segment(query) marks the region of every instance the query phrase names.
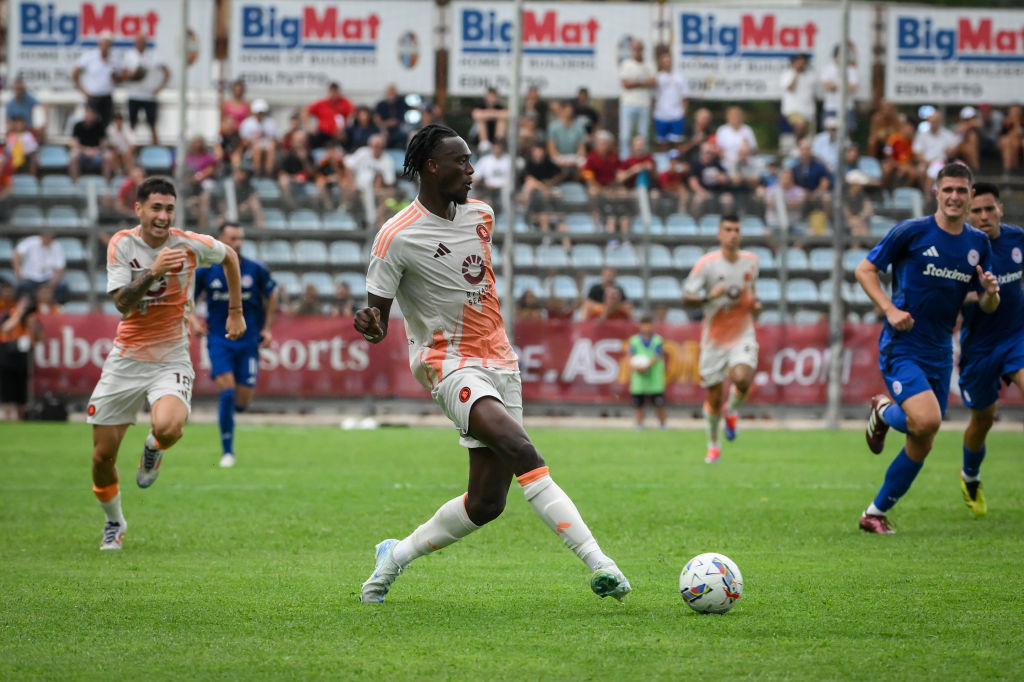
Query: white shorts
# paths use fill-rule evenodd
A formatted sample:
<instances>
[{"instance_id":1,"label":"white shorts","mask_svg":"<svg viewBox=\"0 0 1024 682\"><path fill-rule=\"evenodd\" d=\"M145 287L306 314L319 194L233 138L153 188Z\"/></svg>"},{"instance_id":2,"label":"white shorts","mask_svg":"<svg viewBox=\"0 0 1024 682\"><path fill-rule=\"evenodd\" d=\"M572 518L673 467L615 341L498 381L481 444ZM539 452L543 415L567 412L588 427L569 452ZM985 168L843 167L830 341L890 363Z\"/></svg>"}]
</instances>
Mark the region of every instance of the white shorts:
<instances>
[{"instance_id":1,"label":"white shorts","mask_svg":"<svg viewBox=\"0 0 1024 682\"><path fill-rule=\"evenodd\" d=\"M87 422L96 425L111 425L134 424L138 412L148 399L150 406L163 396L174 395L181 399L190 414L194 377L194 370L189 360L162 362L144 362L125 357L115 350L108 355L103 367L101 377L90 398L87 411Z\"/></svg>"},{"instance_id":2,"label":"white shorts","mask_svg":"<svg viewBox=\"0 0 1024 682\"><path fill-rule=\"evenodd\" d=\"M503 403L509 415L521 425L523 412L521 379L519 372L475 367L467 367L454 372L441 381L432 391L432 397L446 415L460 431L460 445L469 448L480 448L487 447L484 443L468 435L470 410L475 402L483 397L495 397Z\"/></svg>"},{"instance_id":3,"label":"white shorts","mask_svg":"<svg viewBox=\"0 0 1024 682\"><path fill-rule=\"evenodd\" d=\"M759 347L755 335L751 334L730 347L723 348L711 343L702 346L700 355L699 366L702 387L714 386L723 382L726 378L728 370L739 365L746 365L756 369L757 365Z\"/></svg>"}]
</instances>

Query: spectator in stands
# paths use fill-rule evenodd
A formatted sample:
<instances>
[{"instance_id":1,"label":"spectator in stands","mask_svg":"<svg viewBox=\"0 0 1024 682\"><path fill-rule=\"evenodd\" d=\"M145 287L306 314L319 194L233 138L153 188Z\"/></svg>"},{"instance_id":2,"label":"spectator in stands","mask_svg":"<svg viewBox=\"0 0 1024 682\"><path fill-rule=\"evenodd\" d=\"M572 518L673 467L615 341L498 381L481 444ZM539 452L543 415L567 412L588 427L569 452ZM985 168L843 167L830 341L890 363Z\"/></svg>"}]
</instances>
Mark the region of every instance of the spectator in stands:
<instances>
[{"instance_id":1,"label":"spectator in stands","mask_svg":"<svg viewBox=\"0 0 1024 682\"><path fill-rule=\"evenodd\" d=\"M953 153L956 158L962 161L976 173L980 172L982 147L981 120L976 109L971 106L965 106L960 110L959 119L955 132L960 141Z\"/></svg>"},{"instance_id":2,"label":"spectator in stands","mask_svg":"<svg viewBox=\"0 0 1024 682\"><path fill-rule=\"evenodd\" d=\"M582 315L584 320L599 317L603 319L618 318L632 319L633 309L623 289L616 281L616 270L611 267L604 267L601 272L601 281L592 285L582 303Z\"/></svg>"},{"instance_id":3,"label":"spectator in stands","mask_svg":"<svg viewBox=\"0 0 1024 682\"><path fill-rule=\"evenodd\" d=\"M647 139L637 134L631 141L629 156L620 162L616 175L616 181L629 190L633 190L638 184L649 187L657 187L656 164L648 148Z\"/></svg>"},{"instance_id":4,"label":"spectator in stands","mask_svg":"<svg viewBox=\"0 0 1024 682\"><path fill-rule=\"evenodd\" d=\"M513 182L513 166L512 159L506 151L504 140L499 138L493 141L491 150L480 158L474 166L473 187L473 196L493 206L503 206L503 190Z\"/></svg>"},{"instance_id":5,"label":"spectator in stands","mask_svg":"<svg viewBox=\"0 0 1024 682\"><path fill-rule=\"evenodd\" d=\"M787 154L795 145L797 140L815 133L817 101L818 76L810 65L811 54L802 52L793 54L790 60L790 65L781 76L782 95L781 99L780 144L780 153Z\"/></svg>"},{"instance_id":6,"label":"spectator in stands","mask_svg":"<svg viewBox=\"0 0 1024 682\"><path fill-rule=\"evenodd\" d=\"M657 83L655 68L645 60L644 42L634 37L631 42L631 55L619 64L619 79L623 89L620 97L619 120L619 155L624 158L629 155L630 141L635 133L647 140L651 115L651 102L653 90Z\"/></svg>"},{"instance_id":7,"label":"spectator in stands","mask_svg":"<svg viewBox=\"0 0 1024 682\"><path fill-rule=\"evenodd\" d=\"M223 172L228 172L232 166L236 168L240 165L245 148L243 141L238 131L234 117L229 116L222 118L218 139L214 147L214 151L222 167Z\"/></svg>"},{"instance_id":8,"label":"spectator in stands","mask_svg":"<svg viewBox=\"0 0 1024 682\"><path fill-rule=\"evenodd\" d=\"M763 182L766 171L764 163L745 145L740 148L738 156L735 162L731 164L723 164L729 179L729 193L734 197L736 210L742 213L749 212L754 204L763 198Z\"/></svg>"},{"instance_id":9,"label":"spectator in stands","mask_svg":"<svg viewBox=\"0 0 1024 682\"><path fill-rule=\"evenodd\" d=\"M312 159L308 136L305 131L299 130L292 136L292 147L282 158L277 177L285 203L292 209L296 206L298 198L305 196L305 189L306 183L312 181L316 174Z\"/></svg>"},{"instance_id":10,"label":"spectator in stands","mask_svg":"<svg viewBox=\"0 0 1024 682\"><path fill-rule=\"evenodd\" d=\"M516 303L516 308L515 313L517 322L527 320L541 320L544 316L544 309L534 290L527 288L522 294Z\"/></svg>"},{"instance_id":11,"label":"spectator in stands","mask_svg":"<svg viewBox=\"0 0 1024 682\"><path fill-rule=\"evenodd\" d=\"M570 301L558 296L549 296L544 314L546 320L555 320L570 321L575 317L576 311L582 304L582 300L576 300Z\"/></svg>"},{"instance_id":12,"label":"spectator in stands","mask_svg":"<svg viewBox=\"0 0 1024 682\"><path fill-rule=\"evenodd\" d=\"M16 295L13 287L5 281L0 283L0 403L3 421L23 420L29 392L31 353L34 344L42 339L41 327L34 313L34 305L29 297Z\"/></svg>"},{"instance_id":13,"label":"spectator in stands","mask_svg":"<svg viewBox=\"0 0 1024 682\"><path fill-rule=\"evenodd\" d=\"M546 244L549 239L548 233L554 224L560 232L567 232L568 228L560 214L558 200L560 195L557 186L565 177L565 171L549 156L546 146L540 142L536 142L530 146L522 173L522 186L518 201L526 205L526 221L537 226L545 235L543 239ZM568 248L570 244L568 237L563 237L563 246ZM548 145L552 144L549 138Z\"/></svg>"},{"instance_id":14,"label":"spectator in stands","mask_svg":"<svg viewBox=\"0 0 1024 682\"><path fill-rule=\"evenodd\" d=\"M658 55L654 102L654 115L655 138L661 152L667 150L669 146L681 142L683 138L686 108L689 90L686 78L681 71L673 71L671 54L667 50Z\"/></svg>"},{"instance_id":15,"label":"spectator in stands","mask_svg":"<svg viewBox=\"0 0 1024 682\"><path fill-rule=\"evenodd\" d=\"M252 222L259 229L265 229L265 223L262 205L259 194L252 181L253 170L250 164L243 163L233 168L232 177L238 219L243 222ZM226 203L221 205L221 214L226 213Z\"/></svg>"},{"instance_id":16,"label":"spectator in stands","mask_svg":"<svg viewBox=\"0 0 1024 682\"><path fill-rule=\"evenodd\" d=\"M105 135L107 146L110 152L112 172L121 175L127 175L134 166L134 155L136 147L136 141L132 129L125 125L123 114L119 111L115 111L111 123L106 127Z\"/></svg>"},{"instance_id":17,"label":"spectator in stands","mask_svg":"<svg viewBox=\"0 0 1024 682\"><path fill-rule=\"evenodd\" d=\"M959 142L957 135L951 130L942 126L942 118L941 113L936 107L929 105L920 107L919 114L928 124L918 129L913 141L913 152L923 161L925 171L921 186L926 196L930 194L931 187L939 171L953 155Z\"/></svg>"},{"instance_id":18,"label":"spectator in stands","mask_svg":"<svg viewBox=\"0 0 1024 682\"><path fill-rule=\"evenodd\" d=\"M865 245L870 233L870 225L873 214L873 204L865 189L870 182L870 178L860 170L851 170L846 173L844 190L843 209L844 220L849 234L853 237L848 244L855 248Z\"/></svg>"},{"instance_id":19,"label":"spectator in stands","mask_svg":"<svg viewBox=\"0 0 1024 682\"><path fill-rule=\"evenodd\" d=\"M1008 110L1003 122L1002 133L999 138L998 144L1002 161L1004 176L1019 169L1021 155L1024 150L1024 108L1020 105L1011 105Z\"/></svg>"},{"instance_id":20,"label":"spectator in stands","mask_svg":"<svg viewBox=\"0 0 1024 682\"><path fill-rule=\"evenodd\" d=\"M35 175L37 170L37 158L36 153L39 149L39 145L34 135L28 127L25 119L19 116L9 120L10 124L6 138L6 149L12 173L27 173Z\"/></svg>"},{"instance_id":21,"label":"spectator in stands","mask_svg":"<svg viewBox=\"0 0 1024 682\"><path fill-rule=\"evenodd\" d=\"M276 158L277 136L277 129L273 120L268 115L270 105L263 99L256 99L251 106L251 115L243 121L238 131L242 142L244 152L249 154L257 174L264 176L273 176Z\"/></svg>"},{"instance_id":22,"label":"spectator in stands","mask_svg":"<svg viewBox=\"0 0 1024 682\"><path fill-rule=\"evenodd\" d=\"M897 186L920 186L923 178L923 165L920 159L913 151L913 144L915 133L914 125L905 119L901 124L900 130L888 137L884 151L882 186L890 190Z\"/></svg>"},{"instance_id":23,"label":"spectator in stands","mask_svg":"<svg viewBox=\"0 0 1024 682\"><path fill-rule=\"evenodd\" d=\"M980 121L980 129L982 149L982 157L1000 158L999 139L1003 131L1003 123L1005 119L1003 113L993 108L989 102L983 102L978 105L978 110Z\"/></svg>"},{"instance_id":24,"label":"spectator in stands","mask_svg":"<svg viewBox=\"0 0 1024 682\"><path fill-rule=\"evenodd\" d=\"M388 199L396 196L397 173L393 157L385 152L386 136L381 133L371 136L368 145L357 150L347 157L346 165L352 173L355 187L362 195L365 216L369 221L376 215L383 212L383 205Z\"/></svg>"},{"instance_id":25,"label":"spectator in stands","mask_svg":"<svg viewBox=\"0 0 1024 682\"><path fill-rule=\"evenodd\" d=\"M113 43L112 33L104 31L99 37L97 48L84 52L78 59L72 73L72 78L75 88L85 96L87 109L91 108L96 112L103 130L109 124L113 114L113 101L112 96L115 85L123 80L122 72L118 69L111 50Z\"/></svg>"},{"instance_id":26,"label":"spectator in stands","mask_svg":"<svg viewBox=\"0 0 1024 682\"><path fill-rule=\"evenodd\" d=\"M589 95L589 91L585 86L578 89L577 95L573 103L573 111L575 119L583 121L588 135L592 135L597 128L600 118L598 113L591 103Z\"/></svg>"},{"instance_id":27,"label":"spectator in stands","mask_svg":"<svg viewBox=\"0 0 1024 682\"><path fill-rule=\"evenodd\" d=\"M595 223L604 225L607 234L614 235L617 228L624 234L629 232L633 212L627 200L627 194L617 178L620 160L615 150L615 139L611 132L600 130L594 136L595 141L594 148L587 156L581 175L587 185L592 204ZM608 245L618 245L618 240L612 236Z\"/></svg>"},{"instance_id":28,"label":"spectator in stands","mask_svg":"<svg viewBox=\"0 0 1024 682\"><path fill-rule=\"evenodd\" d=\"M52 284L46 283L38 287L35 292L35 313L41 316L54 315L62 313L62 307L55 299L55 289Z\"/></svg>"},{"instance_id":29,"label":"spectator in stands","mask_svg":"<svg viewBox=\"0 0 1024 682\"><path fill-rule=\"evenodd\" d=\"M537 140L544 141L547 131L550 107L550 103L540 98L539 91L535 85L530 85L523 100L523 109L520 121L520 139L524 148L530 142Z\"/></svg>"},{"instance_id":30,"label":"spectator in stands","mask_svg":"<svg viewBox=\"0 0 1024 682\"><path fill-rule=\"evenodd\" d=\"M833 116L825 118L823 124L824 130L813 137L811 147L813 155L824 163L830 172L834 172L837 166L839 149L838 131L839 119Z\"/></svg>"},{"instance_id":31,"label":"spectator in stands","mask_svg":"<svg viewBox=\"0 0 1024 682\"><path fill-rule=\"evenodd\" d=\"M689 136L678 147L681 157L691 166L699 159L701 146L706 142L715 142L715 133L711 111L705 107L701 107L694 113L692 129Z\"/></svg>"},{"instance_id":32,"label":"spectator in stands","mask_svg":"<svg viewBox=\"0 0 1024 682\"><path fill-rule=\"evenodd\" d=\"M707 213L731 212L734 205L734 198L729 191L731 183L715 144L711 142L705 142L700 149L700 155L695 163L691 164L691 171L689 181L692 194L691 213L698 216Z\"/></svg>"},{"instance_id":33,"label":"spectator in stands","mask_svg":"<svg viewBox=\"0 0 1024 682\"><path fill-rule=\"evenodd\" d=\"M554 103L556 117L547 124L547 149L550 159L564 171L566 178L574 179L578 176L579 168L585 159L587 134L586 126L583 120L575 117L572 101L565 101L561 103Z\"/></svg>"},{"instance_id":34,"label":"spectator in stands","mask_svg":"<svg viewBox=\"0 0 1024 682\"><path fill-rule=\"evenodd\" d=\"M778 181L765 189L765 220L767 227L773 230L778 230L782 227L781 217L778 210L780 198L784 205L788 228L792 229L802 221L805 210L808 191L794 182L793 171L789 168L782 168L778 174Z\"/></svg>"},{"instance_id":35,"label":"spectator in stands","mask_svg":"<svg viewBox=\"0 0 1024 682\"><path fill-rule=\"evenodd\" d=\"M302 124L299 113L293 113L289 118L289 127L281 137L281 148L283 152L291 151L293 144L293 137L299 132L306 133L305 129Z\"/></svg>"},{"instance_id":36,"label":"spectator in stands","mask_svg":"<svg viewBox=\"0 0 1024 682\"><path fill-rule=\"evenodd\" d=\"M356 110L347 132L347 138L346 149L352 151L368 145L370 137L382 131L378 127L374 122L372 112L366 107L360 106Z\"/></svg>"},{"instance_id":37,"label":"spectator in stands","mask_svg":"<svg viewBox=\"0 0 1024 682\"><path fill-rule=\"evenodd\" d=\"M387 148L405 149L407 137L406 120L406 114L409 108L404 97L399 94L395 85L391 83L386 86L384 98L377 103L373 115L373 122L379 130L387 134Z\"/></svg>"},{"instance_id":38,"label":"spectator in stands","mask_svg":"<svg viewBox=\"0 0 1024 682\"><path fill-rule=\"evenodd\" d=\"M830 204L831 195L832 177L826 165L812 154L811 141L805 138L798 143L798 156L796 162L792 167L794 182L808 191L807 200L808 204L807 211L818 210L826 210Z\"/></svg>"},{"instance_id":39,"label":"spectator in stands","mask_svg":"<svg viewBox=\"0 0 1024 682\"><path fill-rule=\"evenodd\" d=\"M84 119L76 123L73 128L69 154L69 174L74 181L83 173L93 173L100 171L108 182L112 173L112 153L104 147L106 126L97 113L92 107L86 106Z\"/></svg>"},{"instance_id":40,"label":"spectator in stands","mask_svg":"<svg viewBox=\"0 0 1024 682\"><path fill-rule=\"evenodd\" d=\"M336 82L331 82L328 86L327 96L302 109L302 121L305 128L310 127L309 116L315 116L317 120L317 128L310 140L312 148L322 148L330 140L346 143L347 128L355 111L355 105L347 98L342 95L341 86Z\"/></svg>"},{"instance_id":41,"label":"spectator in stands","mask_svg":"<svg viewBox=\"0 0 1024 682\"><path fill-rule=\"evenodd\" d=\"M677 206L672 208L673 212L687 210L690 195L689 186L690 168L676 148L668 151L669 166L658 175L658 183L664 195L673 196L677 199Z\"/></svg>"},{"instance_id":42,"label":"spectator in stands","mask_svg":"<svg viewBox=\"0 0 1024 682\"><path fill-rule=\"evenodd\" d=\"M508 113L504 106L499 102L499 97L496 88L490 87L486 90L484 98L476 103L471 113L473 124L470 134L470 141L475 144L479 153L483 153L487 151L495 139L506 138Z\"/></svg>"},{"instance_id":43,"label":"spectator in stands","mask_svg":"<svg viewBox=\"0 0 1024 682\"><path fill-rule=\"evenodd\" d=\"M191 138L186 150L185 163L187 181L184 193L190 213L197 216L198 226L205 230L208 226L210 195L216 188L216 181L215 176L218 164L216 154L208 148L202 136L197 135Z\"/></svg>"},{"instance_id":44,"label":"spectator in stands","mask_svg":"<svg viewBox=\"0 0 1024 682\"><path fill-rule=\"evenodd\" d=\"M839 115L841 77L839 73L839 60L841 46L836 45L833 50L833 58L821 69L821 86L823 93L823 118ZM859 78L854 44L850 42L848 46L848 55L847 78L848 87L847 110L848 133L852 135L856 131L857 126L854 97L857 91L859 83Z\"/></svg>"},{"instance_id":45,"label":"spectator in stands","mask_svg":"<svg viewBox=\"0 0 1024 682\"><path fill-rule=\"evenodd\" d=\"M6 200L12 191L12 183L13 169L5 147L0 147L0 218L7 220L9 204Z\"/></svg>"},{"instance_id":46,"label":"spectator in stands","mask_svg":"<svg viewBox=\"0 0 1024 682\"><path fill-rule=\"evenodd\" d=\"M292 314L300 316L319 316L323 314L323 307L318 298L318 292L316 288L312 283L307 283L304 288L300 299L293 307Z\"/></svg>"},{"instance_id":47,"label":"spectator in stands","mask_svg":"<svg viewBox=\"0 0 1024 682\"><path fill-rule=\"evenodd\" d=\"M738 106L730 106L726 112L726 122L717 129L715 135L715 141L720 153L724 165L730 165L735 163L739 155L740 149L745 147L751 152L757 152L758 148L757 140L751 127L744 122L743 110Z\"/></svg>"},{"instance_id":48,"label":"spectator in stands","mask_svg":"<svg viewBox=\"0 0 1024 682\"><path fill-rule=\"evenodd\" d=\"M45 135L49 114L49 104L40 104L36 97L27 91L23 77L19 74L12 83L12 96L5 106L6 130L11 130L13 126L13 120L19 117L25 121L28 128L33 134L39 143L45 142ZM35 110L38 105L44 113L43 122L39 127L33 127Z\"/></svg>"},{"instance_id":49,"label":"spectator in stands","mask_svg":"<svg viewBox=\"0 0 1024 682\"><path fill-rule=\"evenodd\" d=\"M884 157L886 144L890 136L900 131L903 119L890 99L882 99L877 110L871 115L867 151L869 155L879 159Z\"/></svg>"},{"instance_id":50,"label":"spectator in stands","mask_svg":"<svg viewBox=\"0 0 1024 682\"><path fill-rule=\"evenodd\" d=\"M123 79L129 82L128 95L128 110L130 126L133 130L139 122L141 112L145 114L146 122L150 129L152 145L158 145L157 121L158 117L158 95L170 80L170 72L167 66L161 62L155 50L148 50L148 37L140 32L134 39L134 48L127 51L122 57Z\"/></svg>"},{"instance_id":51,"label":"spectator in stands","mask_svg":"<svg viewBox=\"0 0 1024 682\"><path fill-rule=\"evenodd\" d=\"M221 120L222 124L226 119L230 119L234 121L234 127L236 130L241 127L243 121L249 117L251 113L251 107L250 103L246 97L246 87L244 82L240 79L234 81L231 86L230 96L221 103Z\"/></svg>"},{"instance_id":52,"label":"spectator in stands","mask_svg":"<svg viewBox=\"0 0 1024 682\"><path fill-rule=\"evenodd\" d=\"M345 281L341 281L336 284L335 299L332 308L332 316L352 316L360 307L352 295L349 285Z\"/></svg>"},{"instance_id":53,"label":"spectator in stands","mask_svg":"<svg viewBox=\"0 0 1024 682\"><path fill-rule=\"evenodd\" d=\"M19 242L12 253L12 264L19 294L30 295L41 285L48 284L54 286L59 302L67 300L67 285L61 280L67 263L60 243L55 240L55 231L45 227L41 234L28 237Z\"/></svg>"},{"instance_id":54,"label":"spectator in stands","mask_svg":"<svg viewBox=\"0 0 1024 682\"><path fill-rule=\"evenodd\" d=\"M114 208L117 215L122 221L137 222L137 215L134 208L137 198L137 188L146 179L146 171L140 166L134 166L130 171L129 175L123 182L119 188L114 203Z\"/></svg>"},{"instance_id":55,"label":"spectator in stands","mask_svg":"<svg viewBox=\"0 0 1024 682\"><path fill-rule=\"evenodd\" d=\"M344 148L337 141L330 141L327 146L323 157L317 166L315 176L315 181L318 188L322 203L326 209L336 208L345 204L354 191L354 183L352 175L346 165Z\"/></svg>"}]
</instances>

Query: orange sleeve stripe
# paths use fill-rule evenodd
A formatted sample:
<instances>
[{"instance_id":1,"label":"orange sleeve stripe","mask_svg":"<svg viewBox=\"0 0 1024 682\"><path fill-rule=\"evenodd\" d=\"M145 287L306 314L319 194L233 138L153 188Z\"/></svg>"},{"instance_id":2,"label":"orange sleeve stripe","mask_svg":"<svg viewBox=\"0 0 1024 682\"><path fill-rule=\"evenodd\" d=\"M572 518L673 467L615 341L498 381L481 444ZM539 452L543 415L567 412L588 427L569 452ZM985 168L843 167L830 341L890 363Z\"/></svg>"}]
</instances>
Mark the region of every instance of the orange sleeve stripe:
<instances>
[{"instance_id":1,"label":"orange sleeve stripe","mask_svg":"<svg viewBox=\"0 0 1024 682\"><path fill-rule=\"evenodd\" d=\"M200 242L209 248L214 248L214 240L211 236L187 232L173 227L170 231L170 235L186 239L188 239Z\"/></svg>"},{"instance_id":2,"label":"orange sleeve stripe","mask_svg":"<svg viewBox=\"0 0 1024 682\"><path fill-rule=\"evenodd\" d=\"M134 233L137 228L132 228L130 229L125 229L118 232L110 239L108 246L108 256L107 261L108 265L116 262L115 256L116 254L116 248L117 242L121 240L126 235Z\"/></svg>"},{"instance_id":3,"label":"orange sleeve stripe","mask_svg":"<svg viewBox=\"0 0 1024 682\"><path fill-rule=\"evenodd\" d=\"M116 482L107 486L99 487L94 484L93 491L97 499L101 502L108 502L118 495L119 491L119 483L115 481Z\"/></svg>"},{"instance_id":4,"label":"orange sleeve stripe","mask_svg":"<svg viewBox=\"0 0 1024 682\"><path fill-rule=\"evenodd\" d=\"M549 467L543 466L517 476L517 480L521 486L525 486L542 478L549 475Z\"/></svg>"},{"instance_id":5,"label":"orange sleeve stripe","mask_svg":"<svg viewBox=\"0 0 1024 682\"><path fill-rule=\"evenodd\" d=\"M418 210L411 215L400 224L393 227L386 236L383 234L377 248L378 253L375 254L382 259L386 254L392 241L397 234L420 218L423 214Z\"/></svg>"},{"instance_id":6,"label":"orange sleeve stripe","mask_svg":"<svg viewBox=\"0 0 1024 682\"><path fill-rule=\"evenodd\" d=\"M708 263L721 257L721 253L716 251L703 255L695 264L691 272L694 273L699 273L702 268Z\"/></svg>"},{"instance_id":7,"label":"orange sleeve stripe","mask_svg":"<svg viewBox=\"0 0 1024 682\"><path fill-rule=\"evenodd\" d=\"M381 257L383 253L381 249L390 234L398 227L404 224L408 217L417 211L416 204L412 204L396 214L390 222L385 224L380 231L375 239L373 249L373 256Z\"/></svg>"}]
</instances>

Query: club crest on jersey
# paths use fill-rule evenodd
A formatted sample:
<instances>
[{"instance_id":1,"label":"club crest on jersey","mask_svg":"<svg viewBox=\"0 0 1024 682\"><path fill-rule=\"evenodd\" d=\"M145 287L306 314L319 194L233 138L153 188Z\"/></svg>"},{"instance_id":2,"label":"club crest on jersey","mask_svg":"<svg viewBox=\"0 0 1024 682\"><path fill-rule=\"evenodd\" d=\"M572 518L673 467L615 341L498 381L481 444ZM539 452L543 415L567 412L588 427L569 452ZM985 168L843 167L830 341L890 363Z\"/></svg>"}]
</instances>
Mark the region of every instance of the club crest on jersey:
<instances>
[{"instance_id":1,"label":"club crest on jersey","mask_svg":"<svg viewBox=\"0 0 1024 682\"><path fill-rule=\"evenodd\" d=\"M979 263L980 258L979 251L972 249L968 252L967 257L968 262L972 267L975 266Z\"/></svg>"},{"instance_id":2,"label":"club crest on jersey","mask_svg":"<svg viewBox=\"0 0 1024 682\"><path fill-rule=\"evenodd\" d=\"M1011 257L1014 263L1021 264L1024 259L1024 256L1022 256L1022 250L1018 247L1014 247L1011 253Z\"/></svg>"},{"instance_id":3,"label":"club crest on jersey","mask_svg":"<svg viewBox=\"0 0 1024 682\"><path fill-rule=\"evenodd\" d=\"M459 393L459 398L460 402L464 403L468 401L471 395L471 389L468 387L462 387Z\"/></svg>"},{"instance_id":4,"label":"club crest on jersey","mask_svg":"<svg viewBox=\"0 0 1024 682\"><path fill-rule=\"evenodd\" d=\"M476 232L478 236L482 241L486 242L490 242L490 235L488 230L485 225L479 223L476 227Z\"/></svg>"},{"instance_id":5,"label":"club crest on jersey","mask_svg":"<svg viewBox=\"0 0 1024 682\"><path fill-rule=\"evenodd\" d=\"M484 279L485 273L485 264L483 258L476 254L471 254L462 262L462 274L465 280L471 284L478 284Z\"/></svg>"},{"instance_id":6,"label":"club crest on jersey","mask_svg":"<svg viewBox=\"0 0 1024 682\"><path fill-rule=\"evenodd\" d=\"M96 407L93 403L88 406L87 413L89 417L94 416L96 412Z\"/></svg>"},{"instance_id":7,"label":"club crest on jersey","mask_svg":"<svg viewBox=\"0 0 1024 682\"><path fill-rule=\"evenodd\" d=\"M253 277L249 274L244 274L241 278L241 282L242 286L248 288L253 285Z\"/></svg>"}]
</instances>

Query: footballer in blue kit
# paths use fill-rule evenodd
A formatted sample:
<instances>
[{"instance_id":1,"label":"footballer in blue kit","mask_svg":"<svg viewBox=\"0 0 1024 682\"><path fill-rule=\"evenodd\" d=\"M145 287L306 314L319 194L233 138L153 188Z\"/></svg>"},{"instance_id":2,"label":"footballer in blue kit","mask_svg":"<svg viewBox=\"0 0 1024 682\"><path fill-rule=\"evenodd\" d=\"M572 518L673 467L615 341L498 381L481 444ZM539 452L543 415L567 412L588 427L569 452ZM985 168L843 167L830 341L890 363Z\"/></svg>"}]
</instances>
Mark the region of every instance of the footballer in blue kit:
<instances>
[{"instance_id":1,"label":"footballer in blue kit","mask_svg":"<svg viewBox=\"0 0 1024 682\"><path fill-rule=\"evenodd\" d=\"M229 306L223 268L218 265L196 270L195 297L205 292L207 307L207 330L198 332L206 333L211 367L211 376L219 389L219 421L223 453L220 463L221 467L232 467L235 462L233 442L235 413L245 411L251 402L257 378L260 348L269 344L272 338L270 330L276 311L278 294L275 283L266 267L260 263L241 256L241 248L244 238L244 229L235 223L224 223L219 230L218 239L238 253L241 274L243 315L248 328L241 338L233 341L224 338L224 328L229 310Z\"/></svg>"},{"instance_id":2,"label":"footballer in blue kit","mask_svg":"<svg viewBox=\"0 0 1024 682\"><path fill-rule=\"evenodd\" d=\"M866 436L869 448L878 455L884 447L885 434L890 426L906 434L906 443L888 469L877 497L862 515L858 526L867 532L889 534L893 531L885 513L908 491L929 452L947 406L953 362L952 335L962 304L970 291L982 290L977 306L990 313L999 305L999 282L990 271L991 249L987 235L965 223L971 198L973 177L968 167L953 162L939 172L934 189L938 205L935 215L900 222L881 240L856 269L857 280L886 317L879 340L879 366L892 399L881 394L872 399ZM892 266L892 299L881 288L878 274Z\"/></svg>"},{"instance_id":3,"label":"footballer in blue kit","mask_svg":"<svg viewBox=\"0 0 1024 682\"><path fill-rule=\"evenodd\" d=\"M984 313L977 304L977 294L969 295L963 311L960 341L959 382L963 402L971 409L969 424L965 430L963 442L963 464L960 473L960 486L965 502L972 513L979 517L987 514L987 505L981 488L980 467L985 455L985 439L994 422L1000 382L1015 383L1024 395L1024 290L1021 283L1024 270L1024 231L1020 227L1001 223L1003 208L999 200L999 188L991 183L976 183L968 217L971 223L989 237L992 250L992 271L1001 286L999 307L992 313Z\"/></svg>"}]
</instances>

